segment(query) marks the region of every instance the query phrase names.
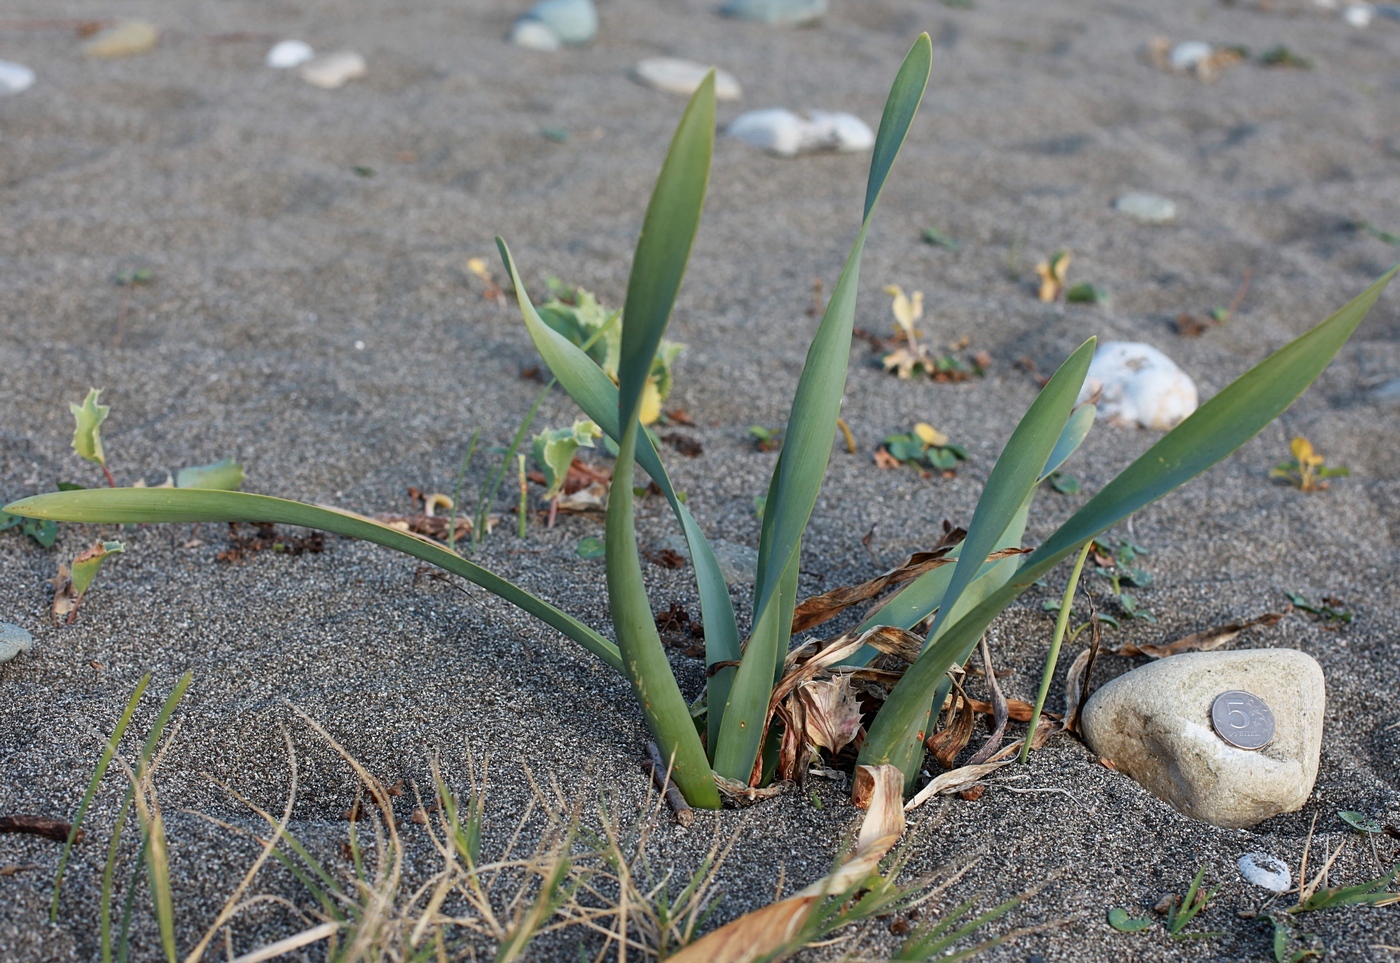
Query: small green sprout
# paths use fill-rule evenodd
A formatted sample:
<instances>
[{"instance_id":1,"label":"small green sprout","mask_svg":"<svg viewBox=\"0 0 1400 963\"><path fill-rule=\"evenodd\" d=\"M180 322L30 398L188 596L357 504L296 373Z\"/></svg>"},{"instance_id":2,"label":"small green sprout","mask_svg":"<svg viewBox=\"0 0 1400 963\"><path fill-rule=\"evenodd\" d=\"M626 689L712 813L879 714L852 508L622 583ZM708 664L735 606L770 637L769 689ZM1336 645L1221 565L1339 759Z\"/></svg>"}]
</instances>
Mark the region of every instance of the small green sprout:
<instances>
[{"instance_id":1,"label":"small green sprout","mask_svg":"<svg viewBox=\"0 0 1400 963\"><path fill-rule=\"evenodd\" d=\"M1058 493L1068 495L1078 494L1081 489L1081 484L1078 478L1067 473L1055 471L1051 473L1046 480L1047 484Z\"/></svg>"},{"instance_id":2,"label":"small green sprout","mask_svg":"<svg viewBox=\"0 0 1400 963\"><path fill-rule=\"evenodd\" d=\"M1311 70L1314 65L1312 59L1307 57L1296 54L1283 44L1279 44L1267 50L1259 56L1259 63L1264 66Z\"/></svg>"},{"instance_id":3,"label":"small green sprout","mask_svg":"<svg viewBox=\"0 0 1400 963\"><path fill-rule=\"evenodd\" d=\"M101 427L109 415L110 406L99 404L101 389L91 389L82 404L70 403L69 407L75 418L76 426L72 446L79 456L100 466L110 487L116 488L114 479L106 463L100 432Z\"/></svg>"},{"instance_id":4,"label":"small green sprout","mask_svg":"<svg viewBox=\"0 0 1400 963\"><path fill-rule=\"evenodd\" d=\"M782 429L775 429L760 425L752 425L748 427L748 434L754 439L755 447L758 451L765 452L777 450L782 447L783 433Z\"/></svg>"},{"instance_id":5,"label":"small green sprout","mask_svg":"<svg viewBox=\"0 0 1400 963\"><path fill-rule=\"evenodd\" d=\"M153 282L154 278L153 271L149 268L138 268L140 269L121 271L114 275L112 279L115 284L122 287L144 286Z\"/></svg>"},{"instance_id":6,"label":"small green sprout","mask_svg":"<svg viewBox=\"0 0 1400 963\"><path fill-rule=\"evenodd\" d=\"M1220 932L1186 932L1185 928L1198 914L1206 908L1209 902L1219 891L1219 887L1206 891L1200 887L1209 866L1208 864L1202 866L1196 874L1184 898L1179 904L1174 903L1168 913L1167 922L1168 933L1175 939L1210 938L1225 935Z\"/></svg>"},{"instance_id":7,"label":"small green sprout","mask_svg":"<svg viewBox=\"0 0 1400 963\"><path fill-rule=\"evenodd\" d=\"M1379 834L1385 830L1380 822L1361 813L1353 811L1338 811L1336 815L1358 832L1370 835Z\"/></svg>"},{"instance_id":8,"label":"small green sprout","mask_svg":"<svg viewBox=\"0 0 1400 963\"><path fill-rule=\"evenodd\" d=\"M41 546L45 548L51 547L57 539L58 533L58 526L56 522L23 517L0 511L0 531L6 531L17 527L21 529L22 534L28 536Z\"/></svg>"},{"instance_id":9,"label":"small green sprout","mask_svg":"<svg viewBox=\"0 0 1400 963\"><path fill-rule=\"evenodd\" d=\"M1290 449L1293 458L1277 465L1270 473L1269 478L1280 479L1306 493L1321 491L1328 487L1327 479L1334 477L1348 477L1351 471L1345 466L1326 466L1324 457L1316 452L1310 440L1298 435L1291 440Z\"/></svg>"},{"instance_id":10,"label":"small green sprout","mask_svg":"<svg viewBox=\"0 0 1400 963\"><path fill-rule=\"evenodd\" d=\"M1320 616L1324 622L1335 620L1345 623L1350 623L1354 620L1352 613L1342 608L1341 600L1330 597L1325 597L1321 600L1316 602L1298 593L1289 590L1286 594L1294 608L1312 614Z\"/></svg>"},{"instance_id":11,"label":"small green sprout","mask_svg":"<svg viewBox=\"0 0 1400 963\"><path fill-rule=\"evenodd\" d=\"M532 451L534 459L541 467L546 483L545 499L553 502L562 492L569 468L580 447L594 448L593 440L602 436L601 430L590 419L578 419L571 428L548 430L535 435L532 440Z\"/></svg>"},{"instance_id":12,"label":"small green sprout","mask_svg":"<svg viewBox=\"0 0 1400 963\"><path fill-rule=\"evenodd\" d=\"M352 167L352 172L356 175L363 178L371 178L376 176L376 171L371 167L364 165L356 165Z\"/></svg>"},{"instance_id":13,"label":"small green sprout","mask_svg":"<svg viewBox=\"0 0 1400 963\"><path fill-rule=\"evenodd\" d=\"M1065 300L1069 303L1100 304L1107 305L1110 301L1108 293L1105 289L1090 282L1082 282L1069 288L1065 293Z\"/></svg>"},{"instance_id":14,"label":"small green sprout","mask_svg":"<svg viewBox=\"0 0 1400 963\"><path fill-rule=\"evenodd\" d=\"M961 247L957 240L933 227L926 227L922 233L922 241L933 246L946 248L950 250L957 250Z\"/></svg>"},{"instance_id":15,"label":"small green sprout","mask_svg":"<svg viewBox=\"0 0 1400 963\"><path fill-rule=\"evenodd\" d=\"M71 569L60 564L52 606L55 622L64 621L71 623L76 617L78 607L105 560L111 555L124 552L124 545L118 541L100 541L74 558Z\"/></svg>"},{"instance_id":16,"label":"small green sprout","mask_svg":"<svg viewBox=\"0 0 1400 963\"><path fill-rule=\"evenodd\" d=\"M884 457L877 453L877 463L884 467L893 467L893 463L910 465L918 468L930 468L946 474L954 471L960 463L968 459L968 451L964 446L951 442L946 435L926 423L918 423L910 433L886 436L882 451Z\"/></svg>"},{"instance_id":17,"label":"small green sprout","mask_svg":"<svg viewBox=\"0 0 1400 963\"><path fill-rule=\"evenodd\" d=\"M1153 613L1140 607L1136 597L1126 590L1125 586L1141 588L1149 587L1153 580L1151 574L1136 564L1140 556L1149 554L1145 548L1125 539L1119 539L1113 543L1095 540L1092 551L1096 574L1110 581L1110 593L1118 604L1122 615L1128 620L1138 619L1154 623L1157 621Z\"/></svg>"},{"instance_id":18,"label":"small green sprout","mask_svg":"<svg viewBox=\"0 0 1400 963\"><path fill-rule=\"evenodd\" d=\"M1400 864L1396 864L1387 874L1360 884L1327 888L1319 886L1324 874L1320 873L1313 883L1302 887L1299 903L1286 911L1292 915L1342 906L1359 905L1385 906L1400 903L1400 894L1391 892L1387 888L1400 872Z\"/></svg>"},{"instance_id":19,"label":"small green sprout","mask_svg":"<svg viewBox=\"0 0 1400 963\"><path fill-rule=\"evenodd\" d=\"M588 560L604 557L605 553L605 546L603 540L595 536L589 536L580 540L576 548L576 553L580 558Z\"/></svg>"},{"instance_id":20,"label":"small green sprout","mask_svg":"<svg viewBox=\"0 0 1400 963\"><path fill-rule=\"evenodd\" d=\"M1356 223L1356 228L1369 234L1379 240L1392 245L1400 245L1400 235L1379 228L1365 220L1361 220Z\"/></svg>"},{"instance_id":21,"label":"small green sprout","mask_svg":"<svg viewBox=\"0 0 1400 963\"><path fill-rule=\"evenodd\" d=\"M1275 963L1302 963L1307 960L1324 958L1326 951L1314 933L1303 933L1286 918L1271 914L1268 918L1273 927L1272 950ZM1307 944L1295 949L1294 944L1299 942Z\"/></svg>"},{"instance_id":22,"label":"small green sprout","mask_svg":"<svg viewBox=\"0 0 1400 963\"><path fill-rule=\"evenodd\" d=\"M188 467L180 470L176 477L175 484L178 489L207 489L235 491L240 489L245 476L244 467L230 457L209 465Z\"/></svg>"},{"instance_id":23,"label":"small green sprout","mask_svg":"<svg viewBox=\"0 0 1400 963\"><path fill-rule=\"evenodd\" d=\"M1153 926L1153 921L1149 918L1133 918L1125 908L1115 908L1108 911L1107 920L1108 924L1117 931L1126 933L1139 932Z\"/></svg>"}]
</instances>

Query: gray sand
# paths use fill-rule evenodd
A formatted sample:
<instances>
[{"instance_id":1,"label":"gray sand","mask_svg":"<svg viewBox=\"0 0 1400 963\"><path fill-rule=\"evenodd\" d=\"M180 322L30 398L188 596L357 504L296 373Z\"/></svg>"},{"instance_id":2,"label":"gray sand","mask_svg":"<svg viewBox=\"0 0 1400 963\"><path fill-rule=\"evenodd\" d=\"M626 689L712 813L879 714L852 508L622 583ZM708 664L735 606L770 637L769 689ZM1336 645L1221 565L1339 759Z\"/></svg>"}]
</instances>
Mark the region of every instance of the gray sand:
<instances>
[{"instance_id":1,"label":"gray sand","mask_svg":"<svg viewBox=\"0 0 1400 963\"><path fill-rule=\"evenodd\" d=\"M0 30L0 55L38 70L34 89L0 102L0 414L0 492L8 499L100 475L70 452L67 404L96 384L114 408L105 436L114 472L125 482L233 454L249 467L248 489L372 511L405 511L407 487L448 492L471 432L503 445L539 387L518 374L537 361L514 308L487 301L463 265L507 236L534 294L555 274L619 305L646 197L684 101L627 80L630 64L658 53L716 60L744 82L746 98L720 115L771 105L851 110L874 124L898 61L919 29L935 37L934 78L869 240L857 324L888 329L887 282L926 292L935 343L968 336L995 359L990 378L956 386L903 383L881 374L856 342L845 410L861 453L836 452L805 550L803 591L820 591L876 573L859 540L875 523L884 560L930 545L943 518L966 524L994 457L1036 390L1017 358L1049 370L1087 335L1150 341L1180 362L1208 394L1352 297L1400 256L1400 250L1351 228L1358 217L1400 231L1400 23L1383 19L1361 32L1298 1L1264 14L1249 4L981 0L969 11L918 0L839 0L821 28L777 31L716 18L709 2L604 1L597 44L546 56L502 43L516 8L480 2L122 4L168 28L155 53L117 62L84 61L70 32ZM465 596L379 548L332 539L325 554L219 563L220 528L135 530L68 628L49 627L47 578L100 532L68 525L54 551L0 534L0 615L34 631L35 651L0 668L0 812L73 813L106 733L144 672L162 695L186 669L195 676L162 780L186 948L250 860L250 848L181 809L254 825L205 772L279 811L287 779L278 726L290 725L304 764L294 829L336 853L355 780L286 705L303 707L382 779L426 783L432 753L464 792L466 749L494 755L488 851L530 795L519 760L631 818L645 797L644 730L627 685L570 643L475 589ZM1261 902L1233 869L1240 853L1264 849L1296 865L1312 818L1336 845L1345 808L1400 822L1397 541L1400 537L1400 412L1368 402L1367 388L1400 374L1400 300L1391 292L1308 396L1219 469L1134 520L1156 585L1137 594L1160 619L1113 636L1150 643L1282 607L1287 590L1344 598L1356 621L1337 632L1300 615L1234 644L1299 647L1323 663L1330 691L1321 773L1310 804L1249 831L1221 831L1183 818L1062 736L974 803L948 802L941 826L917 835L915 871L984 858L953 895L982 893L986 905L1053 877L1006 925L1073 920L988 955L989 960L1263 960L1268 929L1236 914ZM694 415L704 455L668 461L710 534L756 545L752 498L763 491L775 456L751 451L745 426L782 423L815 320L806 314L814 277L830 287L856 231L867 156L773 159L721 139L706 214L671 334L688 345L673 403ZM818 782L819 811L804 793L662 831L662 863L688 875L719 827L747 829L723 877L722 920L770 899L782 865L791 890L821 875L856 817L837 788ZM60 923L46 918L57 845L0 835L0 863L39 866L0 880L0 960L95 959L99 873L120 787L109 778L71 870ZM522 544L502 529L485 547L485 563L607 630L601 565L573 553L598 522L574 517ZM1310 72L1240 65L1212 86L1153 70L1138 53L1152 35L1290 48L1316 59ZM1206 862L1225 889L1199 925L1228 935L1179 945L1160 930L1125 937L1102 922L1109 906L1148 907ZM364 53L369 76L329 93L261 65L267 42L207 42L229 31L256 31ZM870 456L883 435L927 419L972 449L971 463L950 480L876 470ZM1052 623L1032 592L998 623L990 638L1010 696L1032 696ZM1306 920L1338 960L1396 960L1400 909L1327 911ZM1314 497L1268 483L1266 474L1298 432L1355 474ZM1074 251L1073 277L1110 288L1112 308L1039 304L1030 285L1030 265L1060 246ZM1153 434L1100 426L1070 466L1091 493L1153 441ZM1240 315L1195 341L1176 336L1171 319L1227 302L1248 267L1254 280ZM1132 188L1175 198L1177 226L1139 227L1108 207ZM6 17L107 17L101 4L24 0ZM689 572L647 567L654 599L696 606ZM268 911L237 929L239 952L293 931L287 915ZM1045 493L1027 536L1036 543L1084 499ZM1376 875L1369 852L1354 843L1334 867L1334 883ZM114 272L150 266L156 283L132 292L123 323ZM642 509L644 542L674 531L655 500ZM577 959L574 936L541 944L533 959ZM560 392L543 406L544 423L566 424L574 410ZM927 224L961 239L957 253L918 242ZM693 696L702 667L676 654L677 672ZM297 887L273 872L264 885L297 897ZM1106 657L1099 682L1132 666ZM539 135L549 126L573 132L565 145Z\"/></svg>"}]
</instances>

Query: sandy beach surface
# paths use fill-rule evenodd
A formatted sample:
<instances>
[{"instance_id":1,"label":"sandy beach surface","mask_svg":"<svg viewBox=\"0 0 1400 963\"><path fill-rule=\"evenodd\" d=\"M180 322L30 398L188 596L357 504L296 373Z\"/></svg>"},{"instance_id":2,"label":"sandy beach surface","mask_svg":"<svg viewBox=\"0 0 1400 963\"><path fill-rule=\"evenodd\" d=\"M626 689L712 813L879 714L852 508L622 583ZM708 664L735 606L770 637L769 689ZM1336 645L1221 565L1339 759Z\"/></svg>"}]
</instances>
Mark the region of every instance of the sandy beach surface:
<instances>
[{"instance_id":1,"label":"sandy beach surface","mask_svg":"<svg viewBox=\"0 0 1400 963\"><path fill-rule=\"evenodd\" d=\"M1037 390L1019 358L1049 371L1087 336L1150 342L1178 361L1207 395L1337 308L1400 259L1400 249L1355 224L1400 232L1400 21L1382 16L1361 30L1306 3L1055 0L835 0L822 26L790 30L721 19L710 0L601 0L599 37L585 48L536 54L502 40L521 6L473 1L12 2L0 25L0 57L35 69L34 88L0 100L0 488L4 500L102 478L72 453L70 403L95 385L113 407L103 440L121 484L233 455L248 467L247 489L373 513L409 511L408 488L449 492L473 431L485 446L506 445L541 385L521 374L539 363L512 300L498 305L465 265L506 237L537 300L553 275L620 306L645 202L684 101L628 78L638 59L669 54L726 67L745 87L719 121L762 106L848 110L875 125L898 61L921 30L935 41L930 90L889 183L867 249L856 325L882 334L892 326L886 283L924 291L928 339L990 353L988 377L958 384L897 381L855 340L844 411L859 451L836 450L802 555L805 595L862 579L936 541L944 518L965 525L998 452ZM65 526L54 549L0 532L0 617L33 631L34 650L0 667L0 812L72 816L109 730L144 673L158 695L194 673L160 777L183 949L193 945L257 849L194 811L252 830L258 821L210 777L279 813L289 781L281 728L290 730L301 765L293 830L337 860L357 780L292 709L314 717L379 779L427 787L434 755L454 790L467 791L466 756L492 755L485 850L501 846L533 793L521 767L632 822L647 797L644 726L626 682L557 634L475 588L462 593L376 546L328 538L324 553L218 561L227 532L211 525L129 529ZM1153 585L1136 593L1158 621L1129 623L1109 641L1158 642L1285 607L1288 592L1340 599L1355 621L1342 626L1297 613L1232 645L1298 647L1323 665L1329 694L1319 778L1307 806L1247 830L1221 830L1181 816L1066 736L996 777L979 801L932 802L912 836L912 874L980 861L945 899L987 905L1046 884L991 931L1063 921L987 954L990 961L1271 960L1269 927L1245 915L1265 901L1235 870L1240 854L1263 850L1296 866L1315 818L1315 848L1345 844L1332 885L1376 877L1377 856L1335 816L1344 809L1400 824L1400 411L1370 393L1400 373L1400 292L1390 291L1321 379L1287 414L1218 468L1114 532L1146 547ZM709 535L756 547L754 506L777 456L753 450L748 425L782 426L811 333L814 278L829 292L857 230L868 154L773 158L721 137L703 222L669 335L687 344L669 406L688 410L701 456L666 453L673 476ZM820 877L859 818L838 786L818 779L805 791L658 830L655 866L687 877L719 833L743 836L721 875L720 922ZM59 845L0 834L0 884L0 960L96 960L100 870L123 785L114 770L96 798L55 925L46 914ZM511 515L476 558L608 633L602 563L574 551L601 523L575 516L516 540ZM1064 570L998 620L988 640L1008 696L1033 698ZM1027 539L1034 545L1159 435L1100 424L1070 466L1084 494L1039 496ZM1400 961L1400 907L1325 910L1303 920L1336 960ZM1196 928L1225 935L1178 943L1162 929L1120 935L1103 922L1111 906L1142 913L1205 865L1221 891ZM117 14L150 18L166 31L153 52L120 60L86 60L71 29L18 29L20 18L103 19ZM930 421L971 453L953 479L878 469L872 457L882 438ZM361 52L368 74L335 91L262 65L273 39ZM49 578L98 536L124 540L70 626L51 626ZM1155 69L1142 52L1156 36L1247 46L1251 58L1209 83ZM1353 475L1308 496L1267 478L1299 433ZM1071 279L1106 287L1109 305L1040 304L1032 266L1059 248L1072 251ZM245 952L304 925L270 903L234 924L234 952ZM1142 226L1110 208L1128 190L1154 191L1177 203L1175 224ZM1174 318L1228 303L1248 270L1253 279L1236 315L1196 339L1177 335ZM690 570L646 566L653 600L698 608ZM540 941L528 959L574 960L603 946L599 935L569 931ZM644 548L675 533L670 512L652 498L638 520ZM576 410L558 390L543 403L541 425L568 425ZM410 878L431 871L430 849L408 823ZM257 888L306 903L295 879L270 869ZM1313 68L1263 67L1258 55L1282 43ZM686 695L699 693L704 665L674 650ZM137 917L138 958L159 957L153 923ZM156 710L150 696L123 748L133 752ZM475 458L465 488L473 499L495 456ZM1142 661L1104 657L1096 684ZM926 226L958 239L957 251L921 242ZM1381 836L1375 853L1388 870L1400 841ZM152 281L123 289L113 276L142 269ZM743 623L750 587L733 589ZM896 945L879 923L872 946Z\"/></svg>"}]
</instances>

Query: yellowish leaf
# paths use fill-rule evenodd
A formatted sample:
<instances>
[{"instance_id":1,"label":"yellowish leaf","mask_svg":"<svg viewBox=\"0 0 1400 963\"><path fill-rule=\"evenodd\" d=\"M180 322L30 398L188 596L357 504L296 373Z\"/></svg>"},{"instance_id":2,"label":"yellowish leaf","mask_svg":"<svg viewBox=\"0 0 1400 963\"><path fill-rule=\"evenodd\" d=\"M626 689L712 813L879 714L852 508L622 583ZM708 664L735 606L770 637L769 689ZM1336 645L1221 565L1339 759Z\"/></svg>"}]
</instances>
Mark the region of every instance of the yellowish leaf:
<instances>
[{"instance_id":1,"label":"yellowish leaf","mask_svg":"<svg viewBox=\"0 0 1400 963\"><path fill-rule=\"evenodd\" d=\"M921 423L914 425L914 432L926 447L942 447L948 444L949 439L946 435L940 432L927 423Z\"/></svg>"},{"instance_id":2,"label":"yellowish leaf","mask_svg":"<svg viewBox=\"0 0 1400 963\"><path fill-rule=\"evenodd\" d=\"M914 325L923 315L923 293L917 290L910 297L897 285L887 285L883 290L893 298L892 310L898 326L905 336L912 339L918 335Z\"/></svg>"},{"instance_id":3,"label":"yellowish leaf","mask_svg":"<svg viewBox=\"0 0 1400 963\"><path fill-rule=\"evenodd\" d=\"M640 405L640 422L644 425L650 425L657 421L660 416L662 408L662 397L655 377L648 379L644 387Z\"/></svg>"},{"instance_id":4,"label":"yellowish leaf","mask_svg":"<svg viewBox=\"0 0 1400 963\"><path fill-rule=\"evenodd\" d=\"M1071 259L1070 253L1066 251L1057 251L1048 261L1038 264L1035 270L1040 279L1039 299L1043 302L1054 302L1064 290L1067 274L1067 269Z\"/></svg>"},{"instance_id":5,"label":"yellowish leaf","mask_svg":"<svg viewBox=\"0 0 1400 963\"><path fill-rule=\"evenodd\" d=\"M99 465L105 466L105 459L100 432L101 425L106 419L110 411L110 406L100 404L99 400L102 389L91 389L81 405L70 403L70 410L75 417L76 427L72 445L73 449L84 459Z\"/></svg>"}]
</instances>

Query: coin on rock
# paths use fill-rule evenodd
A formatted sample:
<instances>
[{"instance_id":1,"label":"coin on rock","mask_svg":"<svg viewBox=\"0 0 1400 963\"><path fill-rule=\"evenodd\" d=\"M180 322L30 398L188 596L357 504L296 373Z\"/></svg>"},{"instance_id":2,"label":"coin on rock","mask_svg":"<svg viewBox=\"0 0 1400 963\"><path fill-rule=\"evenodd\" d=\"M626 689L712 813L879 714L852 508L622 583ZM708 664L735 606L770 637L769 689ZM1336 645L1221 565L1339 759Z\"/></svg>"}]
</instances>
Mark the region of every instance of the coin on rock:
<instances>
[{"instance_id":1,"label":"coin on rock","mask_svg":"<svg viewBox=\"0 0 1400 963\"><path fill-rule=\"evenodd\" d=\"M1262 699L1250 693L1240 690L1230 690L1219 695L1212 704L1211 714L1213 727L1222 740L1235 747L1247 750L1256 750L1265 746L1274 738L1275 722L1272 712Z\"/></svg>"}]
</instances>

